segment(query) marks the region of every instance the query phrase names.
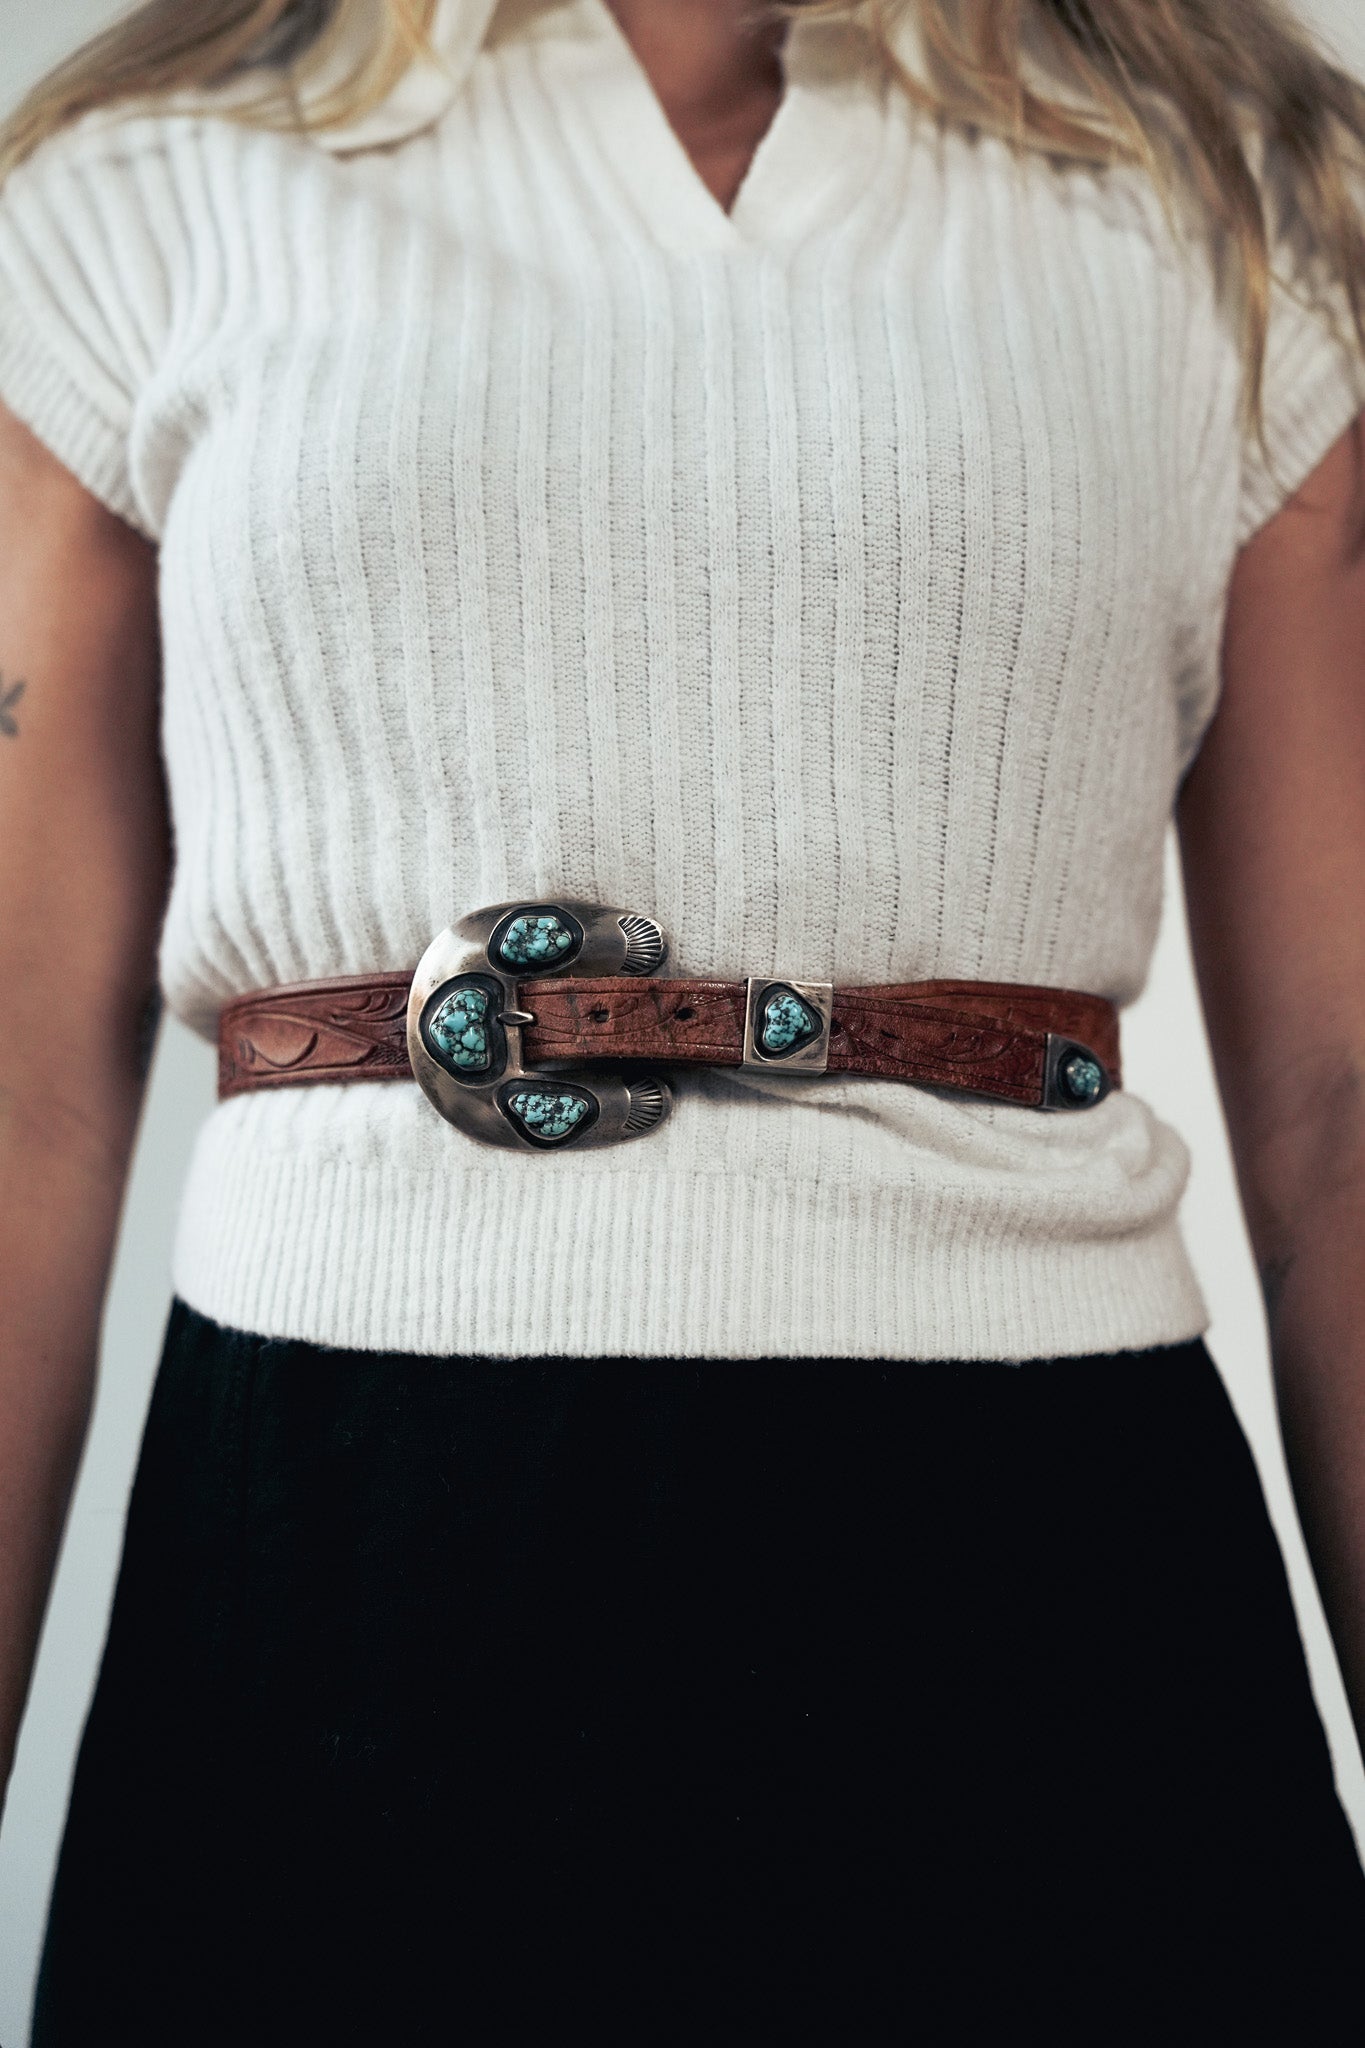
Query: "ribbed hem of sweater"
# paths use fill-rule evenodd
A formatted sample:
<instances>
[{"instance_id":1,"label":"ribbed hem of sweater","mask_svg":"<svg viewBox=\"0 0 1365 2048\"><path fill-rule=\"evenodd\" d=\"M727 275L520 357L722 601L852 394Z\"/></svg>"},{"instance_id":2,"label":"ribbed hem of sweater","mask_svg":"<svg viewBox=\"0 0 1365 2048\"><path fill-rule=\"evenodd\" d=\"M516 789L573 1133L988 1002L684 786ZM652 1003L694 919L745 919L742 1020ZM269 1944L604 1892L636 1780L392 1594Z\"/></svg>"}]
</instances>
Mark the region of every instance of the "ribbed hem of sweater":
<instances>
[{"instance_id":1,"label":"ribbed hem of sweater","mask_svg":"<svg viewBox=\"0 0 1365 2048\"><path fill-rule=\"evenodd\" d=\"M1208 1316L1174 1221L1141 1236L1089 1242L1014 1243L976 1233L960 1199L900 1187L836 1188L713 1173L600 1173L539 1183L474 1172L415 1184L401 1169L248 1153L193 1181L179 1230L174 1285L187 1304L225 1326L332 1347L461 1356L777 1356L1012 1359L1111 1352L1182 1341L1205 1330Z\"/></svg>"}]
</instances>

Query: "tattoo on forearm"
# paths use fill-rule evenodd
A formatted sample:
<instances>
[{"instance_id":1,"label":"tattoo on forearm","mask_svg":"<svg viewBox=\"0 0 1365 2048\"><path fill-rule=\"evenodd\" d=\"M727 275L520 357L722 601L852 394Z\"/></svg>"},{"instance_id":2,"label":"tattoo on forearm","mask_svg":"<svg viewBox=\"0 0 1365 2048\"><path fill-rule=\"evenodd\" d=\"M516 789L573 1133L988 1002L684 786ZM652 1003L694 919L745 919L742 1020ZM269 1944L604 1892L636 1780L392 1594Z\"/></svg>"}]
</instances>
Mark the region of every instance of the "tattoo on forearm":
<instances>
[{"instance_id":1,"label":"tattoo on forearm","mask_svg":"<svg viewBox=\"0 0 1365 2048\"><path fill-rule=\"evenodd\" d=\"M0 735L9 738L17 737L19 728L14 713L15 708L25 692L26 683L20 679L7 687L2 673L0 673Z\"/></svg>"}]
</instances>

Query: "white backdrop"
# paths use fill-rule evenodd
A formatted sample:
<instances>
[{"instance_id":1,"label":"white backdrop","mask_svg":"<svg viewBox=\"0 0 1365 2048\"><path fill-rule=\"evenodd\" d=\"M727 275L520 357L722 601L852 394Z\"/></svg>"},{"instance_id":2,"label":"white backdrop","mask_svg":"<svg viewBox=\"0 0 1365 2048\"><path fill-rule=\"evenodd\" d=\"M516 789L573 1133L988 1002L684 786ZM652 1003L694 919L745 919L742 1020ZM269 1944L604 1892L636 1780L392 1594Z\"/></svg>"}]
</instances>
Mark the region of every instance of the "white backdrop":
<instances>
[{"instance_id":1,"label":"white backdrop","mask_svg":"<svg viewBox=\"0 0 1365 2048\"><path fill-rule=\"evenodd\" d=\"M96 1411L54 1587L0 1838L0 2045L16 2048L25 2040L42 1925L74 1757L102 1645L131 1479L169 1300L169 1252L175 1208L193 1137L213 1098L211 1049L171 1022L162 1031L137 1150L108 1306ZM1191 972L1176 872L1171 862L1165 920L1147 993L1125 1018L1125 1078L1186 1136L1195 1159L1183 1220L1214 1319L1209 1341L1254 1449L1290 1572L1317 1696L1331 1740L1340 1789L1360 1842L1365 1845L1365 1776L1292 1506L1276 1425L1258 1288L1242 1222ZM12 102L48 63L119 10L106 0L0 0L0 108ZM1300 0L1305 10L1341 58L1365 75L1365 14L1357 0Z\"/></svg>"}]
</instances>

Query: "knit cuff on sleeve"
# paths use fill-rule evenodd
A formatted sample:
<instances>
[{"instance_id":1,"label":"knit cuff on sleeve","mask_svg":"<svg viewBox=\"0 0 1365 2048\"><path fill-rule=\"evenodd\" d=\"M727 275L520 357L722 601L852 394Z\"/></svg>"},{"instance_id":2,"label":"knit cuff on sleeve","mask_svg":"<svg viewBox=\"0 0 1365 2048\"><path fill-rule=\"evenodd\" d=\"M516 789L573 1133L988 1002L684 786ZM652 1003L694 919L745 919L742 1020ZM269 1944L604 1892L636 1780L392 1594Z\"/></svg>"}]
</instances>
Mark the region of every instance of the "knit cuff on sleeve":
<instances>
[{"instance_id":1,"label":"knit cuff on sleeve","mask_svg":"<svg viewBox=\"0 0 1365 2048\"><path fill-rule=\"evenodd\" d=\"M1254 433L1244 447L1237 533L1239 548L1286 503L1313 471L1365 405L1365 355L1332 332L1326 313L1300 306L1277 286L1266 360L1263 398L1267 442L1273 461L1269 467ZM1340 314L1344 335L1351 335L1349 311Z\"/></svg>"},{"instance_id":2,"label":"knit cuff on sleeve","mask_svg":"<svg viewBox=\"0 0 1365 2048\"><path fill-rule=\"evenodd\" d=\"M12 290L0 291L0 400L97 499L140 531L148 531L137 505L128 472L128 417L112 417L113 408L102 405L64 365L59 346L44 336Z\"/></svg>"}]
</instances>

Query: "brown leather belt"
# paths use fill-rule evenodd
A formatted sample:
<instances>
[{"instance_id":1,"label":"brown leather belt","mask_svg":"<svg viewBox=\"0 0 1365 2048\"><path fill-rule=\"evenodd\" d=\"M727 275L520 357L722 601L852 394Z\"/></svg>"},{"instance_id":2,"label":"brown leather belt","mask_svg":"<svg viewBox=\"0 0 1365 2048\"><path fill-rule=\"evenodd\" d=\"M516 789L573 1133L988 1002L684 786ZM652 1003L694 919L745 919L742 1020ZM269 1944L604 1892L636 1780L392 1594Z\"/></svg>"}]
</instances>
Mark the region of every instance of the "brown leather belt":
<instances>
[{"instance_id":1,"label":"brown leather belt","mask_svg":"<svg viewBox=\"0 0 1365 2048\"><path fill-rule=\"evenodd\" d=\"M740 981L658 978L666 944L654 921L566 898L550 904L502 904L472 913L433 943L416 971L333 978L252 992L225 1006L219 1027L219 1096L305 1083L418 1078L441 1113L479 1139L540 1149L631 1136L653 1127L667 1111L667 1085L640 1067L708 1065L895 1079L1041 1108L1085 1109L1120 1085L1118 1016L1113 1003L1094 995L1036 986L950 980L874 986L812 984L775 975ZM626 1062L629 1075L567 1074L545 1063Z\"/></svg>"}]
</instances>

